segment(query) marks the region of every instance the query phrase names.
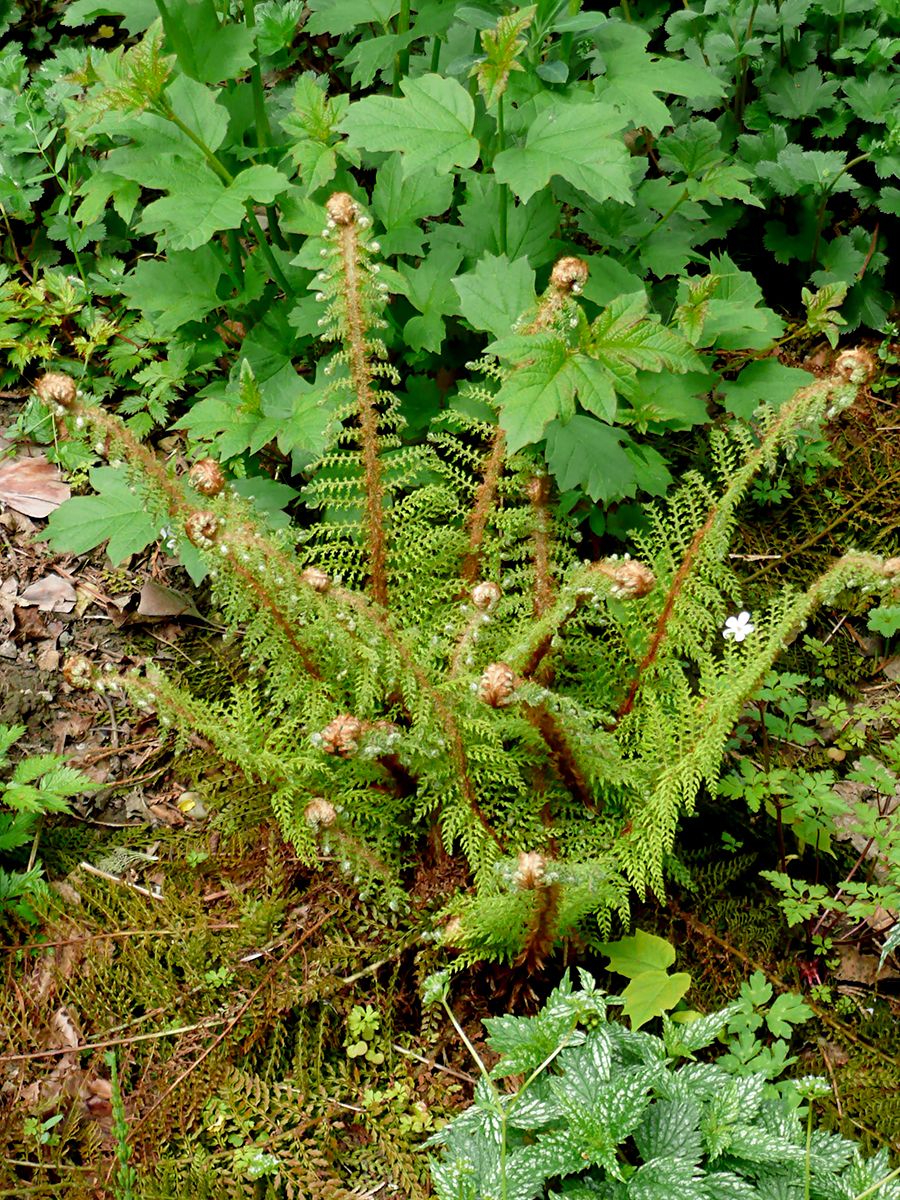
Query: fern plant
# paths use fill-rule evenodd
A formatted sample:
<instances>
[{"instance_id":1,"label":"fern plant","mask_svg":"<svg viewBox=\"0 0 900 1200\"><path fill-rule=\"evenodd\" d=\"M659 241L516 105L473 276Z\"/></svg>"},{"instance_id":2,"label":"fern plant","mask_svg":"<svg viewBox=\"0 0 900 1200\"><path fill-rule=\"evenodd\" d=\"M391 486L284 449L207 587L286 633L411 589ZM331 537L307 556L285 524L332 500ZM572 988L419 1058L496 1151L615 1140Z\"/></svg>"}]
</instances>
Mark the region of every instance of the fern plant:
<instances>
[{"instance_id":1,"label":"fern plant","mask_svg":"<svg viewBox=\"0 0 900 1200\"><path fill-rule=\"evenodd\" d=\"M745 429L712 436L713 483L694 473L635 543L636 558L581 561L577 534L555 508L548 479L525 453L510 453L506 434L496 421L497 396L515 394L523 412L547 385L596 392L615 370L661 361L684 370L669 332L646 317L620 325L621 360L613 365L591 349L616 326L616 303L589 325L577 302L588 268L576 257L559 260L536 307L476 365L478 378L419 445L403 444L392 387L399 381L378 336L386 294L364 210L346 192L329 199L319 287L322 336L340 345L324 369L331 377L324 399L336 413L330 450L311 473L300 527L268 531L212 460L200 460L180 479L116 418L81 395L67 375L45 375L36 388L63 424L83 430L123 468L146 509L205 565L222 616L240 640L248 675L228 696L206 701L151 665L141 675L100 672L82 658L68 660L66 676L73 685L117 688L184 734L195 731L267 789L284 835L308 863L333 854L366 892L379 889L393 908L404 904L403 870L415 839L428 836L432 854L462 854L478 889L444 932L471 957L486 953L534 963L577 925L589 939L607 935L612 913L627 915L629 892L664 891L664 866L681 815L691 810L700 787L715 784L726 735L792 630L850 585L886 589L900 576L900 563L848 552L804 592L779 594L765 611L731 625L741 636L722 640L726 618L738 605L738 585L725 563L736 510L754 475L806 428L851 400L856 388L839 372L758 419L758 436Z\"/></svg>"}]
</instances>

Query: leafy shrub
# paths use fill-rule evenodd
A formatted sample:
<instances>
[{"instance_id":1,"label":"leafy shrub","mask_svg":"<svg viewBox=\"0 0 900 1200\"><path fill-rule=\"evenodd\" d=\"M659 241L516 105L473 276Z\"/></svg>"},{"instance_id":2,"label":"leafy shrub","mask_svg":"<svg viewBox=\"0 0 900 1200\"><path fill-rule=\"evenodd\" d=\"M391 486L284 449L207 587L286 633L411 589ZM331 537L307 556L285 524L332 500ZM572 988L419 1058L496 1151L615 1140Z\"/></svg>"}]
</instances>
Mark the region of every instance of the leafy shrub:
<instances>
[{"instance_id":1,"label":"leafy shrub","mask_svg":"<svg viewBox=\"0 0 900 1200\"><path fill-rule=\"evenodd\" d=\"M83 774L67 766L63 756L47 754L27 757L17 762L6 780L0 780L0 918L11 915L35 923L37 916L33 903L44 889L41 867L35 863L38 836L42 820L47 815L68 812L68 797L90 791L95 785ZM8 769L10 748L25 734L25 727L0 725L0 769ZM34 847L24 866L16 852L29 845Z\"/></svg>"},{"instance_id":2,"label":"leafy shrub","mask_svg":"<svg viewBox=\"0 0 900 1200\"><path fill-rule=\"evenodd\" d=\"M740 431L711 439L719 489L690 472L668 511L654 512L649 533L635 542L640 559L580 560L577 532L551 509L551 484L529 455L512 453L493 415L500 396L549 347L573 360L593 332L577 302L588 272L582 260L567 256L556 263L545 295L519 318L520 333L504 342L513 365L494 355L480 360L481 379L421 446L401 444L401 418L390 386L398 379L379 336L385 300L368 217L347 192L328 200L319 277L323 335L341 344L330 361L327 400L337 414L330 448L311 474L301 529L266 530L212 460L200 460L182 482L106 410L80 397L66 375L45 375L37 391L59 419L106 444L131 503L185 545L208 576L225 621L240 637L250 673L229 698L205 702L151 667L144 678L99 675L78 658L67 667L69 682L106 687L114 682L168 725L205 735L221 754L271 789L273 812L304 860L333 852L365 891L381 890L393 906L406 902L400 882L410 831L431 829L449 851L461 851L485 898L466 915L465 952L540 960L555 941L594 913L605 931L613 911L627 913L629 889L663 889L663 868L681 813L691 810L700 786L714 787L726 739L744 703L794 627L848 586L890 587L900 563L851 552L802 593L778 595L765 613L725 620L738 595L725 555L738 506L757 471L802 430L851 399L856 388L837 374L760 418L761 442Z\"/></svg>"},{"instance_id":3,"label":"leafy shrub","mask_svg":"<svg viewBox=\"0 0 900 1200\"><path fill-rule=\"evenodd\" d=\"M786 1196L836 1200L900 1197L899 1170L890 1171L886 1149L865 1161L852 1140L813 1128L813 1100L831 1090L827 1082L812 1076L771 1086L762 1073L736 1073L727 1060L697 1061L695 1055L713 1042L735 1012L736 1005L681 1026L663 1017L663 1037L627 1029L607 1016L615 1001L597 990L593 978L581 969L579 992L566 977L535 1017L506 1016L486 1020L487 1043L500 1059L490 1073L470 1045L482 1072L472 1106L430 1139L443 1147L431 1170L439 1200L533 1200L545 1196L611 1200L783 1200ZM434 979L428 998L445 998L446 982ZM501 1091L502 1081L513 1077L513 1091Z\"/></svg>"},{"instance_id":4,"label":"leafy shrub","mask_svg":"<svg viewBox=\"0 0 900 1200\"><path fill-rule=\"evenodd\" d=\"M0 281L0 345L10 350L9 384L31 363L56 361L60 344L98 398L112 397L139 436L179 414L191 445L227 464L264 509L282 511L295 497L289 485L325 448L327 433L315 298L321 205L332 190L345 190L368 207L387 262L382 276L394 297L381 335L406 384L399 399L413 441L452 401L457 364L477 357L492 336L509 363L527 350L509 329L561 254L581 253L591 267L579 355L545 343L498 398L498 417L513 447L533 446L571 505L581 502L594 532L621 535L640 515L630 501L664 494L680 466L671 437L704 425L720 409L747 421L761 402L782 402L813 377L770 356L784 341L813 334L835 340L842 322L882 325L889 303L881 284L884 232L896 215L894 84L889 75L897 22L886 4L869 14L824 3L787 7L753 2L666 14L652 5L602 14L554 0L512 10L504 3L245 4L238 20L210 0L151 6L112 3L103 12L124 12L118 49L62 42L37 67L14 41L0 53L0 202L8 220L10 251L34 278ZM100 10L89 0L68 5L55 32L82 30ZM806 319L792 323L777 314L786 278L791 296L808 284ZM761 266L774 308L744 264L764 238L773 258ZM97 473L98 515L118 503L108 477ZM158 535L135 521L121 553ZM53 302L38 312L34 302L46 289ZM850 289L843 318L834 309Z\"/></svg>"}]
</instances>

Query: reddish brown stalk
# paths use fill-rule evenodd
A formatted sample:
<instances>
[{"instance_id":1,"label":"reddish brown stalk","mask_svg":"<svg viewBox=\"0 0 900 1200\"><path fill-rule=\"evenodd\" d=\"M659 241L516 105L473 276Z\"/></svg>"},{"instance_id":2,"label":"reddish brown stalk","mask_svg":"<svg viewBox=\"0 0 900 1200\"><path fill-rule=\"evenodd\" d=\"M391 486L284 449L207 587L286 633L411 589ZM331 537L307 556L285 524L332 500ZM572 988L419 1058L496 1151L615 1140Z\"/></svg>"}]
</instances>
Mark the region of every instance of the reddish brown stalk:
<instances>
[{"instance_id":1,"label":"reddish brown stalk","mask_svg":"<svg viewBox=\"0 0 900 1200\"><path fill-rule=\"evenodd\" d=\"M542 737L548 749L551 760L561 780L573 796L581 802L584 807L592 811L596 811L596 805L587 782L565 734L554 717L544 705L531 705L523 704L522 708L525 715Z\"/></svg>"},{"instance_id":2,"label":"reddish brown stalk","mask_svg":"<svg viewBox=\"0 0 900 1200\"><path fill-rule=\"evenodd\" d=\"M667 627L675 604L694 564L704 539L711 528L718 510L717 506L713 506L703 524L696 532L680 565L673 578L648 649L629 688L628 694L616 713L616 723L632 710L643 676L655 660L665 636Z\"/></svg>"},{"instance_id":3,"label":"reddish brown stalk","mask_svg":"<svg viewBox=\"0 0 900 1200\"><path fill-rule=\"evenodd\" d=\"M330 218L335 222L346 287L345 310L351 381L357 400L365 484L366 528L369 556L371 594L376 602L386 608L388 599L387 586L386 545L384 525L384 492L379 454L378 415L372 383L373 379L362 309L358 230L358 207L348 194L338 193L330 198L326 206Z\"/></svg>"},{"instance_id":4,"label":"reddish brown stalk","mask_svg":"<svg viewBox=\"0 0 900 1200\"><path fill-rule=\"evenodd\" d=\"M474 505L468 521L469 535L469 548L463 563L461 572L463 581L471 586L479 579L481 552L487 523L494 508L497 488L506 454L506 442L503 430L498 425L483 470L482 480L476 492ZM561 314L570 295L581 291L588 274L588 267L582 260L569 256L560 259L554 266L549 287L539 306L536 316L523 332L527 334L534 334L546 328Z\"/></svg>"},{"instance_id":5,"label":"reddish brown stalk","mask_svg":"<svg viewBox=\"0 0 900 1200\"><path fill-rule=\"evenodd\" d=\"M528 486L527 493L532 506L534 517L534 525L532 533L532 556L534 571L533 615L540 618L552 604L554 596L554 588L550 567L550 533L551 525L549 511L550 482L547 475L533 477Z\"/></svg>"},{"instance_id":6,"label":"reddish brown stalk","mask_svg":"<svg viewBox=\"0 0 900 1200\"><path fill-rule=\"evenodd\" d=\"M231 568L268 611L270 615L282 632L308 674L319 682L323 682L322 674L312 659L306 647L297 639L291 621L277 606L274 600L253 574L239 560L233 549L229 546L229 561Z\"/></svg>"},{"instance_id":7,"label":"reddish brown stalk","mask_svg":"<svg viewBox=\"0 0 900 1200\"><path fill-rule=\"evenodd\" d=\"M343 589L332 589L343 603L361 613L365 618L374 622L382 634L399 654L407 668L414 676L419 686L430 698L437 714L440 718L450 743L450 751L462 792L474 815L501 852L505 854L505 844L491 825L479 804L469 773L464 744L455 717L444 699L435 689L423 669L414 661L402 640L396 636L385 615L377 609L371 609L363 597Z\"/></svg>"},{"instance_id":8,"label":"reddish brown stalk","mask_svg":"<svg viewBox=\"0 0 900 1200\"><path fill-rule=\"evenodd\" d=\"M534 906L524 946L514 963L518 967L523 967L530 972L541 970L552 952L556 937L557 920L560 894L561 889L558 883L538 885L534 890Z\"/></svg>"},{"instance_id":9,"label":"reddish brown stalk","mask_svg":"<svg viewBox=\"0 0 900 1200\"><path fill-rule=\"evenodd\" d=\"M504 463L506 450L505 436L503 430L498 426L494 434L490 450L485 462L482 479L476 492L475 502L468 521L469 531L469 548L460 571L465 584L473 585L480 576L481 552L485 533L488 521L493 511L497 487Z\"/></svg>"}]
</instances>

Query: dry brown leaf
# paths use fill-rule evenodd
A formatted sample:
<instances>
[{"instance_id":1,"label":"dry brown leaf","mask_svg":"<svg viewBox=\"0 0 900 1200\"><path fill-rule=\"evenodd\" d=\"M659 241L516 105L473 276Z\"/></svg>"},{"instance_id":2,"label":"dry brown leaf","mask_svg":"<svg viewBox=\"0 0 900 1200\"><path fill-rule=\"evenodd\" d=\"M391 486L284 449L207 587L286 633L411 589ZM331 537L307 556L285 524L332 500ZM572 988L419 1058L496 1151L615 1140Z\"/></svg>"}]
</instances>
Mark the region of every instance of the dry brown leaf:
<instances>
[{"instance_id":1,"label":"dry brown leaf","mask_svg":"<svg viewBox=\"0 0 900 1200\"><path fill-rule=\"evenodd\" d=\"M77 597L76 590L71 583L56 574L51 572L25 589L19 596L17 602L21 606L37 606L40 611L70 612L74 608Z\"/></svg>"},{"instance_id":2,"label":"dry brown leaf","mask_svg":"<svg viewBox=\"0 0 900 1200\"><path fill-rule=\"evenodd\" d=\"M68 499L71 493L69 487L61 480L58 468L42 456L30 457L20 457L0 462L0 501L9 508L30 517L46 517Z\"/></svg>"},{"instance_id":3,"label":"dry brown leaf","mask_svg":"<svg viewBox=\"0 0 900 1200\"><path fill-rule=\"evenodd\" d=\"M35 657L35 666L39 671L56 672L59 667L61 656L59 651L53 647L49 646L39 651Z\"/></svg>"},{"instance_id":4,"label":"dry brown leaf","mask_svg":"<svg viewBox=\"0 0 900 1200\"><path fill-rule=\"evenodd\" d=\"M149 580L141 588L139 605L137 611L140 616L158 618L169 618L182 616L201 617L190 597L176 590Z\"/></svg>"}]
</instances>

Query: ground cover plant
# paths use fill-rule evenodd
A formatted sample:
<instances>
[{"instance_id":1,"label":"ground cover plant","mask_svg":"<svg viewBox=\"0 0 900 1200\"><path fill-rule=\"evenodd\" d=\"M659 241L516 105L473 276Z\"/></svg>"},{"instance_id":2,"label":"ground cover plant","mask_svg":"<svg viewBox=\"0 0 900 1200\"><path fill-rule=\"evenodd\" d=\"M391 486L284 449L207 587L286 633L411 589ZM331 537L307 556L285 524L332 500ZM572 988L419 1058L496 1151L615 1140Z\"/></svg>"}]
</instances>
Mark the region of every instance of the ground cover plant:
<instances>
[{"instance_id":1,"label":"ground cover plant","mask_svg":"<svg viewBox=\"0 0 900 1200\"><path fill-rule=\"evenodd\" d=\"M896 745L890 699L868 707L849 692L867 668L835 655L830 626L866 625L884 665L895 645L900 565L890 512L868 530L866 496L891 490L889 469L853 499L816 483L859 449L838 437L888 405L896 348L885 252L897 224L896 5L841 2L607 6L348 0L233 5L212 0L14 6L0 53L0 384L17 406L11 436L41 448L35 479L64 469L76 497L45 502L50 553L146 562L157 581L184 567L225 646L129 672L90 638L64 663L63 697L147 731L198 784L157 810L195 823L145 850L141 832L85 828L84 782L52 755L15 760L2 787L7 829L0 919L21 938L0 1012L13 1040L0 1099L27 1097L26 1110L3 1115L12 1193L139 1196L350 1196L362 1180L427 1195L423 1141L475 1087L476 1109L437 1135L458 1149L433 1174L438 1195L652 1195L660 1171L657 1117L684 1083L694 1157L666 1159L666 1186L742 1195L892 1195L889 1164L797 1123L788 1037L810 1010L778 975L808 988L820 1028L863 1056L844 1070L824 1043L828 1119L875 1142L890 1137L891 1033L833 1000L838 954L885 937L882 965L896 948ZM429 971L450 965L463 1038L483 1057L478 1029L552 1029L514 1093L472 1079L453 1035L415 996ZM594 1058L600 1095L631 1078L647 1128L577 1127L600 1157L575 1162L566 1071L605 1038L618 1054L615 1079ZM559 989L532 1026L495 1012L541 1002L566 961L588 957L625 976L624 1027L604 1020L599 992ZM722 947L738 973L718 990L660 940L618 939L638 909L642 926ZM719 1017L684 1025L686 987L710 1010L737 996L718 1063L673 1065ZM742 1098L766 1097L739 1130L715 1108L727 1075ZM780 510L814 551L793 576ZM745 863L764 902L758 913L727 891ZM698 849L689 816L699 802L712 841ZM660 1038L634 1032L679 1005ZM571 1025L593 995L591 1029ZM54 892L31 869L43 857Z\"/></svg>"}]
</instances>

